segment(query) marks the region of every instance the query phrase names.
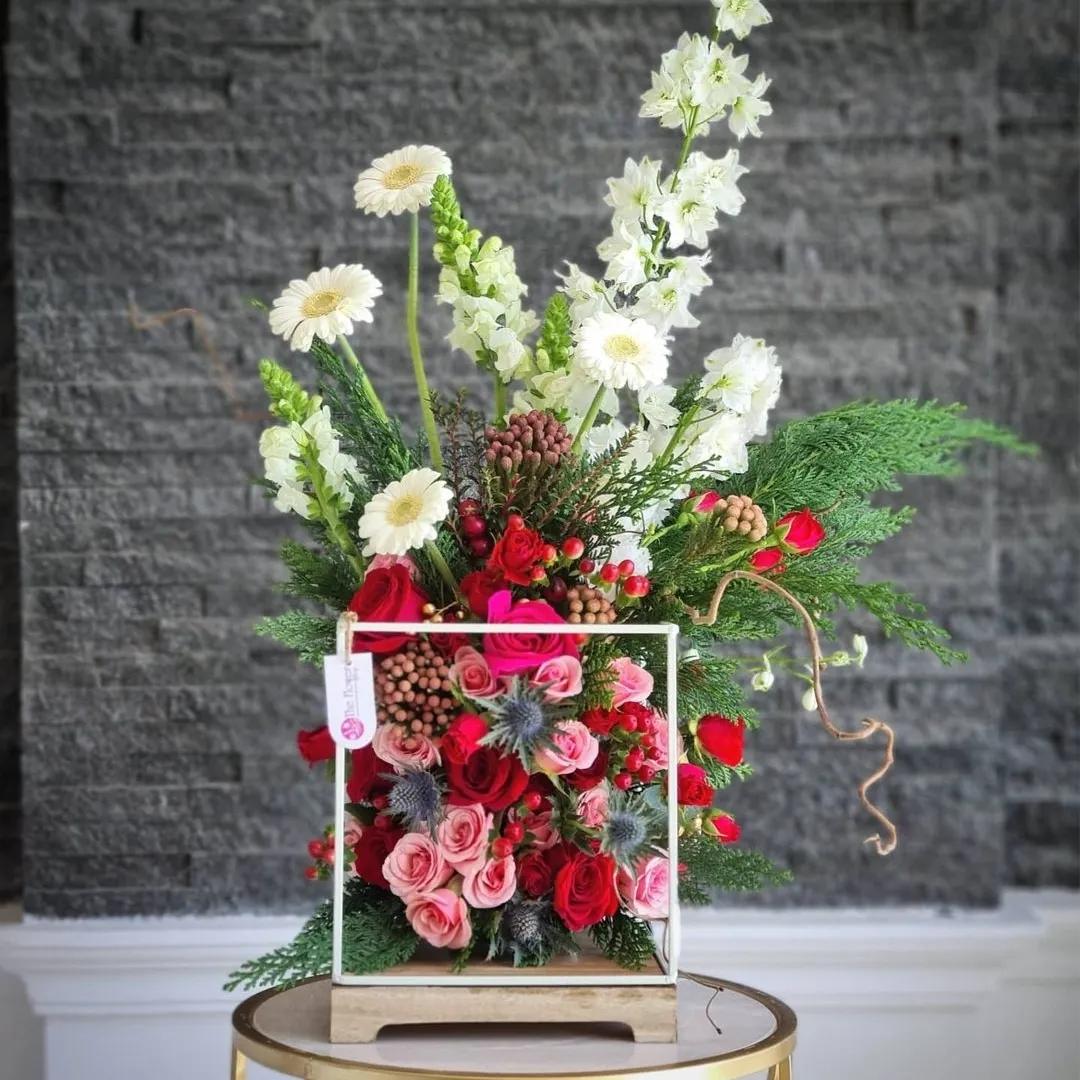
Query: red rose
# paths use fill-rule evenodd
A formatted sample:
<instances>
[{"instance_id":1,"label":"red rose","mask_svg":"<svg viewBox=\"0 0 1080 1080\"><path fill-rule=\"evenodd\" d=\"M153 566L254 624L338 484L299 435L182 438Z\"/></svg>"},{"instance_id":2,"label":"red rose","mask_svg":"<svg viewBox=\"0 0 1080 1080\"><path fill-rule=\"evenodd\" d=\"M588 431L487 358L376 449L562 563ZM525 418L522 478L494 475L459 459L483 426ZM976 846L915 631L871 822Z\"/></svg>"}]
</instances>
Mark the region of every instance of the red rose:
<instances>
[{"instance_id":1,"label":"red rose","mask_svg":"<svg viewBox=\"0 0 1080 1080\"><path fill-rule=\"evenodd\" d=\"M825 536L824 527L808 508L786 514L775 523L775 530L785 548L797 554L803 555L812 551L821 543Z\"/></svg>"},{"instance_id":2,"label":"red rose","mask_svg":"<svg viewBox=\"0 0 1080 1080\"><path fill-rule=\"evenodd\" d=\"M599 785L606 777L608 769L609 759L608 751L601 747L592 765L585 769L579 769L563 777L572 787L582 791L591 789Z\"/></svg>"},{"instance_id":3,"label":"red rose","mask_svg":"<svg viewBox=\"0 0 1080 1080\"><path fill-rule=\"evenodd\" d=\"M354 846L355 858L354 868L358 876L370 884L388 889L389 886L382 869L384 861L404 834L402 830L382 828L375 825L363 828L359 841Z\"/></svg>"},{"instance_id":4,"label":"red rose","mask_svg":"<svg viewBox=\"0 0 1080 1080\"><path fill-rule=\"evenodd\" d=\"M705 770L700 766L690 763L679 763L677 777L678 801L680 805L697 806L710 806L716 791L708 784Z\"/></svg>"},{"instance_id":5,"label":"red rose","mask_svg":"<svg viewBox=\"0 0 1080 1080\"><path fill-rule=\"evenodd\" d=\"M778 573L783 572L784 551L778 547L770 547L755 551L750 558L750 564L752 569L759 573L764 573L774 570Z\"/></svg>"},{"instance_id":6,"label":"red rose","mask_svg":"<svg viewBox=\"0 0 1080 1080\"><path fill-rule=\"evenodd\" d=\"M593 708L585 711L581 716L581 720L595 735L602 736L609 735L619 719L620 713L614 709Z\"/></svg>"},{"instance_id":7,"label":"red rose","mask_svg":"<svg viewBox=\"0 0 1080 1080\"><path fill-rule=\"evenodd\" d=\"M615 882L616 863L609 855L591 855L576 850L557 872L554 885L554 909L570 932L577 933L615 914L620 907Z\"/></svg>"},{"instance_id":8,"label":"red rose","mask_svg":"<svg viewBox=\"0 0 1080 1080\"><path fill-rule=\"evenodd\" d=\"M741 718L733 720L718 714L709 714L699 720L695 734L698 742L707 752L729 767L736 767L743 762L745 726Z\"/></svg>"},{"instance_id":9,"label":"red rose","mask_svg":"<svg viewBox=\"0 0 1080 1080\"><path fill-rule=\"evenodd\" d=\"M386 622L421 622L423 606L429 599L414 582L407 566L399 563L392 566L369 570L363 583L350 602L349 609L363 621ZM355 633L353 639L353 651L381 653L397 651L409 638L408 634Z\"/></svg>"},{"instance_id":10,"label":"red rose","mask_svg":"<svg viewBox=\"0 0 1080 1080\"><path fill-rule=\"evenodd\" d=\"M532 898L539 898L551 891L554 879L554 872L543 852L532 850L517 860L517 881L522 891Z\"/></svg>"},{"instance_id":11,"label":"red rose","mask_svg":"<svg viewBox=\"0 0 1080 1080\"><path fill-rule=\"evenodd\" d=\"M500 573L508 581L524 586L532 584L530 573L533 567L541 561L545 542L537 532L526 527L506 530L495 544L487 563L487 571Z\"/></svg>"},{"instance_id":12,"label":"red rose","mask_svg":"<svg viewBox=\"0 0 1080 1080\"><path fill-rule=\"evenodd\" d=\"M443 734L440 746L443 755L446 759L460 765L464 765L478 748L480 739L488 732L488 727L483 718L476 714L466 712L458 715Z\"/></svg>"},{"instance_id":13,"label":"red rose","mask_svg":"<svg viewBox=\"0 0 1080 1080\"><path fill-rule=\"evenodd\" d=\"M460 590L467 600L473 613L482 618L486 618L488 610L488 603L492 595L507 588L507 582L498 570L485 569L467 574L460 582Z\"/></svg>"},{"instance_id":14,"label":"red rose","mask_svg":"<svg viewBox=\"0 0 1080 1080\"><path fill-rule=\"evenodd\" d=\"M354 804L368 801L375 787L380 786L379 773L385 767L377 758L371 745L351 752L350 770L346 786L348 800Z\"/></svg>"},{"instance_id":15,"label":"red rose","mask_svg":"<svg viewBox=\"0 0 1080 1080\"><path fill-rule=\"evenodd\" d=\"M720 811L716 811L706 816L703 826L703 831L706 835L713 836L720 844L727 844L734 843L738 840L741 833L741 827L734 817L729 814Z\"/></svg>"},{"instance_id":16,"label":"red rose","mask_svg":"<svg viewBox=\"0 0 1080 1080\"><path fill-rule=\"evenodd\" d=\"M516 756L504 755L494 748L481 746L476 749L463 764L449 759L445 763L450 792L449 803L457 805L478 803L493 811L502 810L519 800L530 778Z\"/></svg>"},{"instance_id":17,"label":"red rose","mask_svg":"<svg viewBox=\"0 0 1080 1080\"><path fill-rule=\"evenodd\" d=\"M323 726L312 731L300 730L297 734L297 744L300 755L308 764L314 764L332 759L335 753L335 744L327 726Z\"/></svg>"}]
</instances>

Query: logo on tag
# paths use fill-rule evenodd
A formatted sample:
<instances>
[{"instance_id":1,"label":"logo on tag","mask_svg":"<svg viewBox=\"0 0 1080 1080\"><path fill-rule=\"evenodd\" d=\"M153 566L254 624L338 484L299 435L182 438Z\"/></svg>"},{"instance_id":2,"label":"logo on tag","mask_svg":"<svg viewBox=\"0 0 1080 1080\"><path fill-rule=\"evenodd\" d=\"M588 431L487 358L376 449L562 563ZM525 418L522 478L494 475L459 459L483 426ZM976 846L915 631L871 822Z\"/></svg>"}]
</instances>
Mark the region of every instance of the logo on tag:
<instances>
[{"instance_id":1,"label":"logo on tag","mask_svg":"<svg viewBox=\"0 0 1080 1080\"><path fill-rule=\"evenodd\" d=\"M372 657L370 653L355 653L347 665L344 658L335 654L324 657L324 673L327 703L327 720L330 733L336 743L350 750L362 748L372 742L376 725L376 711Z\"/></svg>"}]
</instances>

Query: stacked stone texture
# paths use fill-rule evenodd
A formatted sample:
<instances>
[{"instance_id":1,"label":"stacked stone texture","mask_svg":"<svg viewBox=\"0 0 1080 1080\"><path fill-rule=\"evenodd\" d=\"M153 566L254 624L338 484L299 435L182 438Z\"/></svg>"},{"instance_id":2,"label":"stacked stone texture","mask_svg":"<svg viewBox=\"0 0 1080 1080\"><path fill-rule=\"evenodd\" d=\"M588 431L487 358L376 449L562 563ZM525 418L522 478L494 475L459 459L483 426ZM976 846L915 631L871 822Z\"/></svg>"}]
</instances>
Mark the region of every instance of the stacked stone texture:
<instances>
[{"instance_id":1,"label":"stacked stone texture","mask_svg":"<svg viewBox=\"0 0 1080 1080\"><path fill-rule=\"evenodd\" d=\"M356 341L389 405L413 412L402 324L405 275L402 221L360 217L351 206L354 174L376 154L408 141L434 141L453 155L460 199L474 224L511 242L539 307L563 258L593 266L593 246L606 232L602 182L630 155L674 156L674 139L635 113L656 56L686 27L707 27L706 1L296 0L288 4L147 0L12 0L9 61L20 422L24 903L40 916L307 907L314 897L302 874L305 841L325 823L331 792L296 760L292 736L322 713L320 678L250 633L252 621L279 608L277 547L290 528L251 485L263 412L255 365L262 354L289 357L248 302L323 264L362 260L387 286L374 322ZM899 762L882 795L904 833L899 853L883 861L859 845L868 823L858 814L852 784L872 766L871 751L831 746L788 688L765 700L763 729L749 744L759 777L724 799L743 821L746 839L795 869L798 883L765 902L994 902L1007 883L1078 885L1080 739L1077 709L1077 479L1076 10L1072 0L775 0L775 25L750 39L753 62L776 79L766 139L745 145L747 210L713 244L713 287L698 306L702 327L677 339L678 375L738 331L767 337L785 362L784 416L805 414L865 395L966 399L977 413L1007 421L1045 448L1033 462L977 454L967 481L914 483L904 496L922 507L918 522L874 557L869 571L912 587L973 658L951 670L872 638L867 670L831 679L834 712L854 723L866 711L897 724ZM422 328L435 384L483 383L444 343L446 311L428 304ZM17 729L6 683L0 778ZM0 842L12 833L0 797ZM181 307L200 315L147 319ZM17 645L8 622L0 651Z\"/></svg>"}]
</instances>

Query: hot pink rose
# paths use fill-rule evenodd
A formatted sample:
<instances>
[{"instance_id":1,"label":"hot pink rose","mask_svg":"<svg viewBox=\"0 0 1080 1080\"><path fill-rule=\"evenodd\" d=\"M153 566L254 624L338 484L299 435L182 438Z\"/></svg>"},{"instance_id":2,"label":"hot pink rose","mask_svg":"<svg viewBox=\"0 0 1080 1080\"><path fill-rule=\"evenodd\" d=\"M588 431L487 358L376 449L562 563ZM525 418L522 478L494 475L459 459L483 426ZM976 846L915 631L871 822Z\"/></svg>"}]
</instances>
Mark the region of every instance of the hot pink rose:
<instances>
[{"instance_id":1,"label":"hot pink rose","mask_svg":"<svg viewBox=\"0 0 1080 1080\"><path fill-rule=\"evenodd\" d=\"M421 733L407 733L395 724L382 724L376 730L372 743L372 747L377 757L390 765L398 772L410 768L427 770L440 763L439 751L432 741Z\"/></svg>"},{"instance_id":2,"label":"hot pink rose","mask_svg":"<svg viewBox=\"0 0 1080 1080\"><path fill-rule=\"evenodd\" d=\"M464 695L473 699L483 699L493 697L503 692L501 685L496 682L484 657L479 651L470 646L464 646L455 651L453 664L450 669L450 678L459 688Z\"/></svg>"},{"instance_id":3,"label":"hot pink rose","mask_svg":"<svg viewBox=\"0 0 1080 1080\"><path fill-rule=\"evenodd\" d=\"M423 940L436 947L454 949L464 948L471 941L472 931L468 908L463 898L448 888L439 888L430 892L415 894L406 904L406 916L413 929Z\"/></svg>"},{"instance_id":4,"label":"hot pink rose","mask_svg":"<svg viewBox=\"0 0 1080 1080\"><path fill-rule=\"evenodd\" d=\"M492 815L479 804L449 806L437 830L437 837L441 853L447 862L456 869L462 869L480 860L486 852L489 834L492 826Z\"/></svg>"},{"instance_id":5,"label":"hot pink rose","mask_svg":"<svg viewBox=\"0 0 1080 1080\"><path fill-rule=\"evenodd\" d=\"M632 662L629 658L619 657L611 665L615 675L615 681L613 689L613 707L617 708L628 702L646 703L654 688L654 678L649 672Z\"/></svg>"},{"instance_id":6,"label":"hot pink rose","mask_svg":"<svg viewBox=\"0 0 1080 1080\"><path fill-rule=\"evenodd\" d=\"M572 656L561 656L546 661L539 666L529 681L531 686L544 689L544 697L547 702L555 702L565 698L579 695L582 691L582 668L579 660Z\"/></svg>"},{"instance_id":7,"label":"hot pink rose","mask_svg":"<svg viewBox=\"0 0 1080 1080\"><path fill-rule=\"evenodd\" d=\"M508 675L536 669L546 661L561 656L579 656L573 633L539 633L526 631L518 633L490 634L485 638L484 653L493 676ZM490 597L487 617L489 623L540 624L559 624L565 621L547 602L537 600L523 601L515 605L509 590L501 590Z\"/></svg>"},{"instance_id":8,"label":"hot pink rose","mask_svg":"<svg viewBox=\"0 0 1080 1080\"><path fill-rule=\"evenodd\" d=\"M465 874L462 887L462 896L473 908L484 909L497 907L511 899L517 889L516 867L512 855L501 858L492 859L484 863L477 863Z\"/></svg>"},{"instance_id":9,"label":"hot pink rose","mask_svg":"<svg viewBox=\"0 0 1080 1080\"><path fill-rule=\"evenodd\" d=\"M666 856L652 855L638 860L632 872L623 867L618 870L616 884L624 906L633 914L643 919L662 919L668 917L670 894L670 865Z\"/></svg>"},{"instance_id":10,"label":"hot pink rose","mask_svg":"<svg viewBox=\"0 0 1080 1080\"><path fill-rule=\"evenodd\" d=\"M421 833L408 833L399 840L384 861L382 869L390 890L402 899L408 901L417 894L429 892L445 884L452 875L453 871L431 838Z\"/></svg>"},{"instance_id":11,"label":"hot pink rose","mask_svg":"<svg viewBox=\"0 0 1080 1080\"><path fill-rule=\"evenodd\" d=\"M608 820L609 806L609 792L606 783L601 783L594 787L581 792L577 801L577 809L578 815L583 823L590 828L596 828L602 826Z\"/></svg>"},{"instance_id":12,"label":"hot pink rose","mask_svg":"<svg viewBox=\"0 0 1080 1080\"><path fill-rule=\"evenodd\" d=\"M542 770L558 775L574 772L579 769L587 769L595 760L599 751L599 743L587 726L579 720L568 720L559 724L551 737L555 747L545 747L538 750L535 755L536 764Z\"/></svg>"}]
</instances>

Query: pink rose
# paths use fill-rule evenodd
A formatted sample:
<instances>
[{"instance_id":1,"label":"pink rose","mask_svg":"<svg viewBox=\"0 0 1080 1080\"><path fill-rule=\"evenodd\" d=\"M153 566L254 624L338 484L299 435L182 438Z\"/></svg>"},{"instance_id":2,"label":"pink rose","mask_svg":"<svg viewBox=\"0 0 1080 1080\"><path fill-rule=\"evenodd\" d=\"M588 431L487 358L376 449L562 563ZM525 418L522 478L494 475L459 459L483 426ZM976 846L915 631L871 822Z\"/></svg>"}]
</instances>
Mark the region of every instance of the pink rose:
<instances>
[{"instance_id":1,"label":"pink rose","mask_svg":"<svg viewBox=\"0 0 1080 1080\"><path fill-rule=\"evenodd\" d=\"M649 672L635 664L629 658L619 657L611 665L615 675L615 681L613 689L613 707L617 708L628 702L646 703L654 688L654 678Z\"/></svg>"},{"instance_id":2,"label":"pink rose","mask_svg":"<svg viewBox=\"0 0 1080 1080\"><path fill-rule=\"evenodd\" d=\"M439 888L430 892L415 894L406 904L406 916L413 929L423 940L436 947L454 949L464 948L471 941L472 929L467 905L460 895L447 888Z\"/></svg>"},{"instance_id":3,"label":"pink rose","mask_svg":"<svg viewBox=\"0 0 1080 1080\"><path fill-rule=\"evenodd\" d=\"M493 676L509 675L538 668L546 661L561 656L579 656L573 633L535 633L526 630L520 633L490 634L485 637L484 652ZM504 589L493 594L488 602L488 623L541 624L559 624L565 621L547 602L537 600L522 601L514 606L510 591Z\"/></svg>"},{"instance_id":4,"label":"pink rose","mask_svg":"<svg viewBox=\"0 0 1080 1080\"><path fill-rule=\"evenodd\" d=\"M537 767L552 774L560 775L573 772L579 769L587 769L595 761L599 751L599 743L586 725L579 720L569 720L559 724L551 737L555 747L544 747L536 751L535 758Z\"/></svg>"},{"instance_id":5,"label":"pink rose","mask_svg":"<svg viewBox=\"0 0 1080 1080\"><path fill-rule=\"evenodd\" d=\"M552 824L553 814L551 810L543 810L527 814L519 819L525 828L531 847L540 850L546 850L554 846L560 838L558 833Z\"/></svg>"},{"instance_id":6,"label":"pink rose","mask_svg":"<svg viewBox=\"0 0 1080 1080\"><path fill-rule=\"evenodd\" d=\"M486 852L489 834L492 826L492 815L480 805L474 804L448 807L444 817L437 828L437 837L441 853L447 862L456 869L462 869L480 860Z\"/></svg>"},{"instance_id":7,"label":"pink rose","mask_svg":"<svg viewBox=\"0 0 1080 1080\"><path fill-rule=\"evenodd\" d=\"M414 581L418 580L419 571L415 562L409 555L399 556L383 554L377 554L369 561L366 573L380 569L387 569L397 565L404 566L408 571L410 576Z\"/></svg>"},{"instance_id":8,"label":"pink rose","mask_svg":"<svg viewBox=\"0 0 1080 1080\"><path fill-rule=\"evenodd\" d=\"M580 661L576 657L567 655L553 658L540 665L529 681L531 686L543 689L545 701L551 703L582 693L582 669Z\"/></svg>"},{"instance_id":9,"label":"pink rose","mask_svg":"<svg viewBox=\"0 0 1080 1080\"><path fill-rule=\"evenodd\" d=\"M439 751L433 742L421 733L408 733L395 724L382 724L376 730L372 743L372 747L377 757L392 766L398 773L410 768L426 770L440 763Z\"/></svg>"},{"instance_id":10,"label":"pink rose","mask_svg":"<svg viewBox=\"0 0 1080 1080\"><path fill-rule=\"evenodd\" d=\"M464 646L455 651L453 664L450 669L450 678L465 696L474 699L491 698L503 692L502 688L495 680L484 656L472 646Z\"/></svg>"},{"instance_id":11,"label":"pink rose","mask_svg":"<svg viewBox=\"0 0 1080 1080\"><path fill-rule=\"evenodd\" d=\"M632 873L624 867L618 870L616 884L625 907L633 914L643 919L662 919L668 917L670 894L670 865L667 857L663 855L653 855L638 860Z\"/></svg>"},{"instance_id":12,"label":"pink rose","mask_svg":"<svg viewBox=\"0 0 1080 1080\"><path fill-rule=\"evenodd\" d=\"M652 735L654 741L650 759L656 770L660 771L668 768L669 762L669 733L667 719L660 710L651 710L648 717L644 721L644 732ZM676 759L681 758L683 753L683 744L681 735L677 734L676 739Z\"/></svg>"},{"instance_id":13,"label":"pink rose","mask_svg":"<svg viewBox=\"0 0 1080 1080\"><path fill-rule=\"evenodd\" d=\"M350 814L346 813L344 826L343 837L344 845L346 849L351 849L359 842L363 832L363 827L362 823Z\"/></svg>"},{"instance_id":14,"label":"pink rose","mask_svg":"<svg viewBox=\"0 0 1080 1080\"><path fill-rule=\"evenodd\" d=\"M452 870L431 838L421 833L408 833L400 839L384 860L382 870L391 891L403 900L408 901L415 895L429 892L445 884L453 874Z\"/></svg>"},{"instance_id":15,"label":"pink rose","mask_svg":"<svg viewBox=\"0 0 1080 1080\"><path fill-rule=\"evenodd\" d=\"M602 783L594 787L581 792L577 801L577 808L578 816L585 825L591 828L597 828L605 824L608 818L609 808L609 792L606 783Z\"/></svg>"},{"instance_id":16,"label":"pink rose","mask_svg":"<svg viewBox=\"0 0 1080 1080\"><path fill-rule=\"evenodd\" d=\"M465 874L462 887L462 896L473 908L484 909L497 907L511 899L517 888L516 868L512 855L501 858L492 859L484 863L478 863Z\"/></svg>"}]
</instances>

